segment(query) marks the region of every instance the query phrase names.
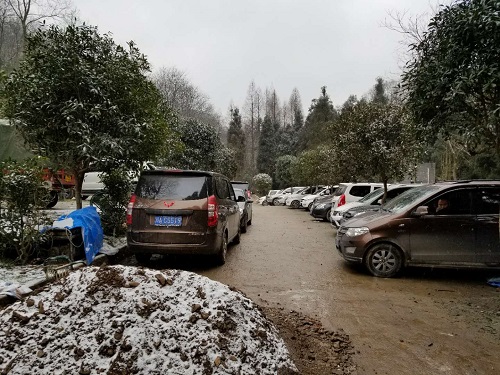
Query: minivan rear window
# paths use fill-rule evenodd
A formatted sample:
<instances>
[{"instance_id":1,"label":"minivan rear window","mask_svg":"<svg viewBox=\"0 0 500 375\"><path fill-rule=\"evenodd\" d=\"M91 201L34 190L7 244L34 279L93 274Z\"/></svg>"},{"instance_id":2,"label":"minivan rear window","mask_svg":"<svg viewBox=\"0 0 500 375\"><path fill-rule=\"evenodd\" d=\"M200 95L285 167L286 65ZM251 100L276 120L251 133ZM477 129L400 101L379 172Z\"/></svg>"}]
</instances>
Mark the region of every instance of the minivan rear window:
<instances>
[{"instance_id":1,"label":"minivan rear window","mask_svg":"<svg viewBox=\"0 0 500 375\"><path fill-rule=\"evenodd\" d=\"M182 176L154 174L149 175L142 175L138 182L135 193L139 197L149 199L193 200L207 198L207 176Z\"/></svg>"}]
</instances>

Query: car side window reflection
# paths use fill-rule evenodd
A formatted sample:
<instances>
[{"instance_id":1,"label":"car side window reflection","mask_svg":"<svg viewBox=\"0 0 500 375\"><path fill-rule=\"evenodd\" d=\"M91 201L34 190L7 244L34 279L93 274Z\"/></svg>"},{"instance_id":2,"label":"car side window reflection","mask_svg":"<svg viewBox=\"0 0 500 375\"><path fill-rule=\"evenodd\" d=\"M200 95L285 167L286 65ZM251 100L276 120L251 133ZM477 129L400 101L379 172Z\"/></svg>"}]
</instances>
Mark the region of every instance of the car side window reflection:
<instances>
[{"instance_id":1,"label":"car side window reflection","mask_svg":"<svg viewBox=\"0 0 500 375\"><path fill-rule=\"evenodd\" d=\"M498 215L500 208L500 188L496 187L487 187L478 189L475 201L476 214L481 215L489 215L494 214Z\"/></svg>"},{"instance_id":2,"label":"car side window reflection","mask_svg":"<svg viewBox=\"0 0 500 375\"><path fill-rule=\"evenodd\" d=\"M228 181L226 181L228 193L228 199L235 201L237 200L236 197L232 184Z\"/></svg>"}]
</instances>

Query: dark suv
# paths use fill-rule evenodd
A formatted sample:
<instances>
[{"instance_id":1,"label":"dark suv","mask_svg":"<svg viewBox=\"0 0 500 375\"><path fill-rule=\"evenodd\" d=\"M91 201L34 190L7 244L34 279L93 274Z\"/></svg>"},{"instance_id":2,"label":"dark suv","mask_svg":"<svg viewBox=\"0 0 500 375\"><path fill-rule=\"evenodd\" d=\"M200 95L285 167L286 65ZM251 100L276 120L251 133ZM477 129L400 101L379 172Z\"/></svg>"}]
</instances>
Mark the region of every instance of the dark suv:
<instances>
[{"instance_id":1,"label":"dark suv","mask_svg":"<svg viewBox=\"0 0 500 375\"><path fill-rule=\"evenodd\" d=\"M383 206L381 211L365 213L346 222L337 232L336 247L346 261L363 263L373 275L383 277L395 276L404 265L424 265L436 267L471 268L500 267L499 215L500 203L500 181L457 181L416 187L406 191Z\"/></svg>"},{"instance_id":2,"label":"dark suv","mask_svg":"<svg viewBox=\"0 0 500 375\"><path fill-rule=\"evenodd\" d=\"M215 256L219 264L225 264L227 246L229 242L240 243L240 213L233 188L228 178L223 175L212 172L176 170L154 170L141 172L134 194L131 198L127 211L127 244L130 251L135 254L138 261L143 262L149 260L152 254L210 254Z\"/></svg>"}]
</instances>

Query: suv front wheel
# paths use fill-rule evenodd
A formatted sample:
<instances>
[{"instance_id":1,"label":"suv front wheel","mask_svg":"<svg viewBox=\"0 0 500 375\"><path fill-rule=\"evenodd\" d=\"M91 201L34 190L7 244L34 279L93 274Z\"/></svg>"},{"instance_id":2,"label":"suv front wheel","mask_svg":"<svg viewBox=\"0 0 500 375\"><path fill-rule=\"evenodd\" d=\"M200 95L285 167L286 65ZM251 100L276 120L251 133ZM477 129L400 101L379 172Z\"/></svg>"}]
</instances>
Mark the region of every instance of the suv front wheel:
<instances>
[{"instance_id":1,"label":"suv front wheel","mask_svg":"<svg viewBox=\"0 0 500 375\"><path fill-rule=\"evenodd\" d=\"M393 277L400 271L403 261L403 257L401 252L395 245L388 243L381 243L373 246L368 250L364 260L365 265L371 274L378 277Z\"/></svg>"}]
</instances>

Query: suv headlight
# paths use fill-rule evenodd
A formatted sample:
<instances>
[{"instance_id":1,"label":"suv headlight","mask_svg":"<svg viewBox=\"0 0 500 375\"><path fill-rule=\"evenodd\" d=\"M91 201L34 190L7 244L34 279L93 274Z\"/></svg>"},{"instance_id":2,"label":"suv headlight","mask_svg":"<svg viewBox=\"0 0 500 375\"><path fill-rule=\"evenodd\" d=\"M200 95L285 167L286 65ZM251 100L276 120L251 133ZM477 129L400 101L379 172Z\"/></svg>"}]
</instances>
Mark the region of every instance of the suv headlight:
<instances>
[{"instance_id":1,"label":"suv headlight","mask_svg":"<svg viewBox=\"0 0 500 375\"><path fill-rule=\"evenodd\" d=\"M318 209L321 209L325 207L325 204L323 203L319 204L315 207Z\"/></svg>"},{"instance_id":2,"label":"suv headlight","mask_svg":"<svg viewBox=\"0 0 500 375\"><path fill-rule=\"evenodd\" d=\"M348 228L346 232L346 235L350 237L352 237L359 236L364 234L369 233L369 229L366 227L354 227L352 228Z\"/></svg>"}]
</instances>

